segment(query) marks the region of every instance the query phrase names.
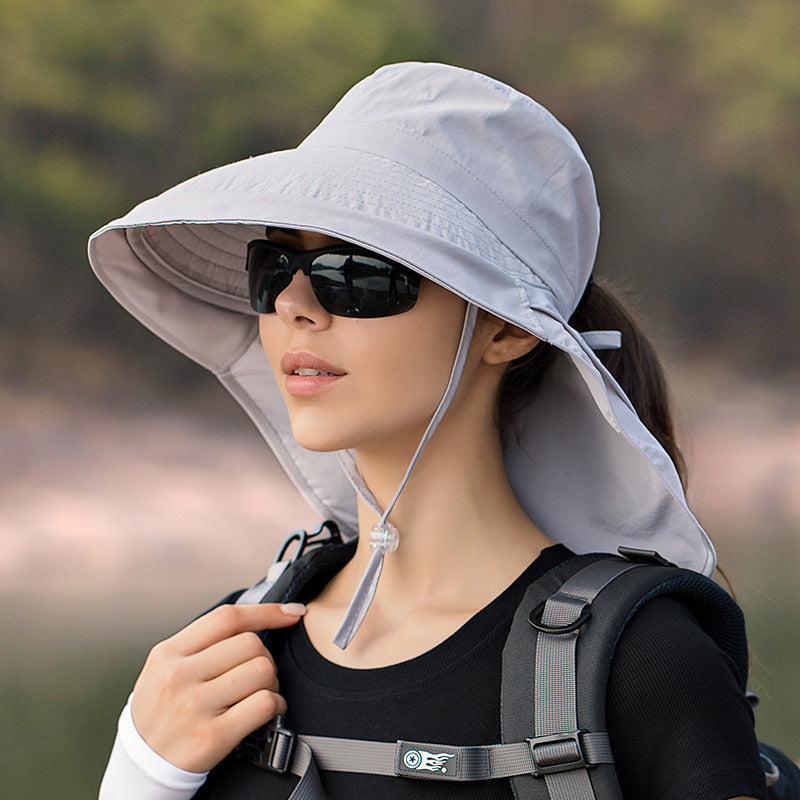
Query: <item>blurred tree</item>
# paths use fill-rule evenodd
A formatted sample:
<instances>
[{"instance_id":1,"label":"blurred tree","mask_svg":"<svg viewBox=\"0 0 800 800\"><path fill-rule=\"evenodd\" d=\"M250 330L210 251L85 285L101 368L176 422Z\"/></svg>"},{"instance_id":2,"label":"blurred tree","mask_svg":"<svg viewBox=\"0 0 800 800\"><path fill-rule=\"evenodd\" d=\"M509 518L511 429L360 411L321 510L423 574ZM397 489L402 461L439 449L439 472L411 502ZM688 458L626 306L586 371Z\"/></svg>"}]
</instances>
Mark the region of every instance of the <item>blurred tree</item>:
<instances>
[{"instance_id":1,"label":"blurred tree","mask_svg":"<svg viewBox=\"0 0 800 800\"><path fill-rule=\"evenodd\" d=\"M483 70L534 95L574 130L597 173L604 226L600 255L601 272L630 276L649 310L681 332L680 353L698 349L700 341L753 369L800 363L800 338L775 335L793 327L800 287L797 253L800 242L800 85L800 7L795 0L728 0L700 5L686 0L413 0L247 0L158 3L153 0L0 0L0 307L6 330L0 360L53 332L147 352L156 346L132 324L122 323L118 311L87 273L84 250L87 234L135 203L197 172L238 158L296 144L352 83L381 64L404 59L441 60Z\"/></svg>"},{"instance_id":2,"label":"blurred tree","mask_svg":"<svg viewBox=\"0 0 800 800\"><path fill-rule=\"evenodd\" d=\"M433 45L425 7L413 0L400 7L389 0L237 0L222 5L208 0L164 4L148 0L48 0L36 3L0 0L0 244L6 256L0 266L0 313L6 324L5 362L16 356L18 373L35 337L53 338L53 331L94 341L132 342L135 350L149 341L134 325L121 323L118 310L85 270L85 242L91 231L141 200L201 170L253 154L296 144L320 119L340 94L366 73L411 51L427 57Z\"/></svg>"},{"instance_id":3,"label":"blurred tree","mask_svg":"<svg viewBox=\"0 0 800 800\"><path fill-rule=\"evenodd\" d=\"M800 363L800 337L783 334L794 328L800 296L800 82L800 6L793 0L731 0L703 4L682 0L475 0L466 15L459 0L440 0L439 30L457 61L497 75L542 101L575 132L596 172L604 223L599 261L600 273L628 276L638 291L646 291L644 305L681 334L678 352L715 352L751 370L773 372Z\"/></svg>"}]
</instances>

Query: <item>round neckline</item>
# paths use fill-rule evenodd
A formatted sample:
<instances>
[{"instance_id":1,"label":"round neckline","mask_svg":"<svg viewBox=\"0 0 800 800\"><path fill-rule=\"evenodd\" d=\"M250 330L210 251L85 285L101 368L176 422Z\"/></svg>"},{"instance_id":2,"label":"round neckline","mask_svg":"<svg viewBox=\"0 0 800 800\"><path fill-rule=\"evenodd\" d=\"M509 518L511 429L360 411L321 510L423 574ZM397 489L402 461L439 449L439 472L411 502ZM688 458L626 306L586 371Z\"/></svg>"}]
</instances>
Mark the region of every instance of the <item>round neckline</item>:
<instances>
[{"instance_id":1,"label":"round neckline","mask_svg":"<svg viewBox=\"0 0 800 800\"><path fill-rule=\"evenodd\" d=\"M443 641L422 654L394 664L372 668L356 668L339 665L322 656L313 645L302 622L288 632L286 643L288 654L298 672L319 690L329 692L384 694L388 691L398 691L444 677L456 670L483 648L497 645L502 650L513 615L530 583L569 557L571 553L564 545L556 544L544 549L511 584Z\"/></svg>"}]
</instances>

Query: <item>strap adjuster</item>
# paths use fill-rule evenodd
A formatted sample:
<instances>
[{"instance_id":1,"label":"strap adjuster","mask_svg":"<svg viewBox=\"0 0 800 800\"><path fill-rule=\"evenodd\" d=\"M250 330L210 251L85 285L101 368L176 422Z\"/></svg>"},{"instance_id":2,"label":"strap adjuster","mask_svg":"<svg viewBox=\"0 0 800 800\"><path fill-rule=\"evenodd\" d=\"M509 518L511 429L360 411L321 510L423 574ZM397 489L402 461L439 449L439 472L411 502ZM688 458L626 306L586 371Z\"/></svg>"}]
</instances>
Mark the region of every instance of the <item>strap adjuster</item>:
<instances>
[{"instance_id":1,"label":"strap adjuster","mask_svg":"<svg viewBox=\"0 0 800 800\"><path fill-rule=\"evenodd\" d=\"M283 726L284 718L280 715L275 717L266 729L266 736L263 747L256 762L261 767L277 773L284 774L290 770L296 742L296 734Z\"/></svg>"},{"instance_id":2,"label":"strap adjuster","mask_svg":"<svg viewBox=\"0 0 800 800\"><path fill-rule=\"evenodd\" d=\"M530 747L533 763L533 777L579 769L585 769L592 765L587 760L580 737L587 732L581 729L574 732L536 737L527 740Z\"/></svg>"}]
</instances>

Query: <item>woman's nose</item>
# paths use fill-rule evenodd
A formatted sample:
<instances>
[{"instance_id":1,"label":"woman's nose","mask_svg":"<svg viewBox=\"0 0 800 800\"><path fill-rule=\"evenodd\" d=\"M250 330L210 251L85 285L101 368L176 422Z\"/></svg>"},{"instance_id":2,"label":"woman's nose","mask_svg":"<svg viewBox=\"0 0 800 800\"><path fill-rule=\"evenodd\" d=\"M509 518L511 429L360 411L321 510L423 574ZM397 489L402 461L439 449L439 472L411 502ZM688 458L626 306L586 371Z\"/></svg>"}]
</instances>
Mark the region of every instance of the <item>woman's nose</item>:
<instances>
[{"instance_id":1,"label":"woman's nose","mask_svg":"<svg viewBox=\"0 0 800 800\"><path fill-rule=\"evenodd\" d=\"M286 324L295 325L313 325L317 327L325 327L329 324L331 315L321 306L312 288L310 279L299 270L293 275L289 284L277 297L275 301L275 309L277 314Z\"/></svg>"}]
</instances>

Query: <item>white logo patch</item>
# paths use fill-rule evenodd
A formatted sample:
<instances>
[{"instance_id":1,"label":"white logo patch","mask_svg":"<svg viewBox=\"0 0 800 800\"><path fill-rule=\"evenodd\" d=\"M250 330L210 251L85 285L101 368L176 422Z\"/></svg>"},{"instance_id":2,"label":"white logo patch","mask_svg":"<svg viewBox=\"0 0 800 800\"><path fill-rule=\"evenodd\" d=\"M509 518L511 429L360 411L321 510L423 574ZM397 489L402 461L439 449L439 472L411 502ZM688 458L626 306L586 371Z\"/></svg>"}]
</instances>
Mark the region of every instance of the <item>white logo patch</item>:
<instances>
[{"instance_id":1,"label":"white logo patch","mask_svg":"<svg viewBox=\"0 0 800 800\"><path fill-rule=\"evenodd\" d=\"M423 750L408 750L404 755L403 762L406 767L418 771L424 770L426 771L447 773L447 762L455 755L450 753L433 753Z\"/></svg>"}]
</instances>

